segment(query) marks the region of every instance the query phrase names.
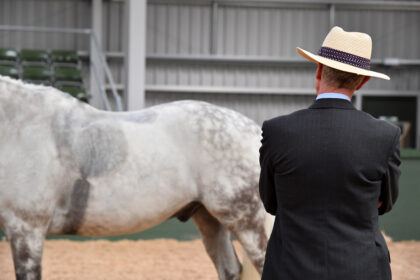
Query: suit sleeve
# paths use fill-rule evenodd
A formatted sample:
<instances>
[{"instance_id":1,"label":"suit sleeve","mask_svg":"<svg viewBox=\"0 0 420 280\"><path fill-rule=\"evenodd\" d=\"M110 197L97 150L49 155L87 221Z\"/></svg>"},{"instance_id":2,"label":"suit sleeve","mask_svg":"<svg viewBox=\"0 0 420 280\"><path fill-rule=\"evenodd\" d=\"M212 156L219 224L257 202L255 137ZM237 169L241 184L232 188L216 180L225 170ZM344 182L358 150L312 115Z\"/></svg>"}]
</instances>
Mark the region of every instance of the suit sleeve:
<instances>
[{"instance_id":1,"label":"suit sleeve","mask_svg":"<svg viewBox=\"0 0 420 280\"><path fill-rule=\"evenodd\" d=\"M275 215L277 208L277 203L275 190L274 179L274 174L272 162L270 155L269 138L267 124L267 122L264 122L262 128L262 137L260 151L259 149L260 155L259 160L260 162L261 170L259 182L259 191L261 199L266 210L269 214Z\"/></svg>"},{"instance_id":2,"label":"suit sleeve","mask_svg":"<svg viewBox=\"0 0 420 280\"><path fill-rule=\"evenodd\" d=\"M382 215L390 211L395 203L398 196L399 190L398 182L401 172L399 167L401 162L400 159L400 130L399 128L396 134L392 145L390 154L387 160L387 169L385 175L382 180L381 188L381 192L380 196L379 201L382 201L382 205L378 210L378 214Z\"/></svg>"}]
</instances>

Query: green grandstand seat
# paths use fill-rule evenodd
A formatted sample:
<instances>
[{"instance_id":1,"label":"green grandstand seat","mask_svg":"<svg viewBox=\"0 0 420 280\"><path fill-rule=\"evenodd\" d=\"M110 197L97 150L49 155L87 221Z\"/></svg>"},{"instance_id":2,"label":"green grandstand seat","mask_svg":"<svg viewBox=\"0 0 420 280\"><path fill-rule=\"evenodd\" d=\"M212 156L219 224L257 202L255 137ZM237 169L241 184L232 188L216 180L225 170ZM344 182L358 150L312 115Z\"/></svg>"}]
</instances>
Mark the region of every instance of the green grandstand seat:
<instances>
[{"instance_id":1,"label":"green grandstand seat","mask_svg":"<svg viewBox=\"0 0 420 280\"><path fill-rule=\"evenodd\" d=\"M25 81L25 82L34 84L39 85L50 86L53 84L48 80L31 80L27 79L23 81Z\"/></svg>"},{"instance_id":2,"label":"green grandstand seat","mask_svg":"<svg viewBox=\"0 0 420 280\"><path fill-rule=\"evenodd\" d=\"M58 82L82 82L82 75L80 70L76 68L72 67L58 67L54 68L54 73L55 81Z\"/></svg>"},{"instance_id":3,"label":"green grandstand seat","mask_svg":"<svg viewBox=\"0 0 420 280\"><path fill-rule=\"evenodd\" d=\"M82 101L87 103L88 101L88 96L85 90L85 89L80 86L66 85L61 85L63 86L59 86L58 89L64 92L68 93L74 97Z\"/></svg>"},{"instance_id":4,"label":"green grandstand seat","mask_svg":"<svg viewBox=\"0 0 420 280\"><path fill-rule=\"evenodd\" d=\"M55 50L51 52L51 59L53 63L65 63L78 64L78 56L76 51L56 50Z\"/></svg>"},{"instance_id":5,"label":"green grandstand seat","mask_svg":"<svg viewBox=\"0 0 420 280\"><path fill-rule=\"evenodd\" d=\"M7 76L17 79L19 78L19 71L17 67L16 66L8 65L0 65L0 75Z\"/></svg>"},{"instance_id":6,"label":"green grandstand seat","mask_svg":"<svg viewBox=\"0 0 420 280\"><path fill-rule=\"evenodd\" d=\"M0 61L5 61L15 63L17 60L18 54L17 56L17 51L13 49L3 48L1 49L0 50Z\"/></svg>"},{"instance_id":7,"label":"green grandstand seat","mask_svg":"<svg viewBox=\"0 0 420 280\"><path fill-rule=\"evenodd\" d=\"M35 81L51 81L51 71L49 67L41 66L23 66L22 77L24 80L28 81L32 81L36 83Z\"/></svg>"},{"instance_id":8,"label":"green grandstand seat","mask_svg":"<svg viewBox=\"0 0 420 280\"><path fill-rule=\"evenodd\" d=\"M49 57L47 52L43 50L35 50L23 49L25 50L21 50L20 55L21 61L24 62L28 62L43 63L47 64L49 61Z\"/></svg>"},{"instance_id":9,"label":"green grandstand seat","mask_svg":"<svg viewBox=\"0 0 420 280\"><path fill-rule=\"evenodd\" d=\"M18 64L12 61L6 61L0 60L0 65L5 66L18 66Z\"/></svg>"}]
</instances>

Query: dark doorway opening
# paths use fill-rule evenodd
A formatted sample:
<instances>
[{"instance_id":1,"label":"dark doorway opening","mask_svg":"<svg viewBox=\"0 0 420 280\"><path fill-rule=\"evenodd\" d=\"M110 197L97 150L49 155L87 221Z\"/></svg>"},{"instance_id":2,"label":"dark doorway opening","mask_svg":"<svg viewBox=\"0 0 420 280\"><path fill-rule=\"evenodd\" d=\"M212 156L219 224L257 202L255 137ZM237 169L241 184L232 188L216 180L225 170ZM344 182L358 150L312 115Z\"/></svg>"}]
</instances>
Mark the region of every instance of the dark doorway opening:
<instances>
[{"instance_id":1,"label":"dark doorway opening","mask_svg":"<svg viewBox=\"0 0 420 280\"><path fill-rule=\"evenodd\" d=\"M407 135L405 139L402 139L402 148L415 148L417 128L417 113L416 104L417 102L416 97L377 97L367 96L363 97L362 110L377 118L385 117L392 122L396 122L400 127L404 127L409 131L405 131Z\"/></svg>"}]
</instances>

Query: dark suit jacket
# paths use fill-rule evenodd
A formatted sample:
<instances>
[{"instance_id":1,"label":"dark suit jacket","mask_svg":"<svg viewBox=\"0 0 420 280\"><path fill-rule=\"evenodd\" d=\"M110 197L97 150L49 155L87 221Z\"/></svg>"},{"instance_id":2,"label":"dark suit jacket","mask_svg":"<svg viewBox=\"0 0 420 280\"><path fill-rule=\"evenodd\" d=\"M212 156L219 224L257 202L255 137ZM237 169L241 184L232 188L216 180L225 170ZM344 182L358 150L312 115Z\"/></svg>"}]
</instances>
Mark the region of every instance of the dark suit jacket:
<instances>
[{"instance_id":1,"label":"dark suit jacket","mask_svg":"<svg viewBox=\"0 0 420 280\"><path fill-rule=\"evenodd\" d=\"M319 99L310 108L272 119L264 122L262 145L260 149L261 172L259 190L266 211L276 216L274 226L268 245L262 279L271 280L391 280L389 252L383 237L378 228L378 216L390 211L398 195L400 129L386 122L378 120L366 113L359 111L347 100L337 99ZM384 201L378 210L378 201Z\"/></svg>"}]
</instances>

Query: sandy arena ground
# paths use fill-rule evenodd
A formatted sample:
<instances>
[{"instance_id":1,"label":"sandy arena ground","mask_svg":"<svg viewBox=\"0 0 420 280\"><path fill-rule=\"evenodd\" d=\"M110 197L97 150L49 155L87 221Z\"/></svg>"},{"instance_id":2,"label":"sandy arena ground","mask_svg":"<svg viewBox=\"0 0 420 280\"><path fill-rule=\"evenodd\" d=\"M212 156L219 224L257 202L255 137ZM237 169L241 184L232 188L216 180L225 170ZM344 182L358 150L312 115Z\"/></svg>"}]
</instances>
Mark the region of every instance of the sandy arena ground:
<instances>
[{"instance_id":1,"label":"sandy arena ground","mask_svg":"<svg viewBox=\"0 0 420 280\"><path fill-rule=\"evenodd\" d=\"M115 280L167 280L186 280L190 279L215 280L217 276L214 268L203 247L201 240L186 241L182 242L170 239L159 239L147 241L120 241L116 242L100 241L77 242L62 240L51 240L46 242L44 253L43 280L72 280L76 279L97 280L104 280L108 279ZM420 242L408 241L406 242L389 242L392 261L393 280L420 280ZM14 279L11 252L7 242L3 241L0 244L0 279ZM235 240L235 246L240 256L241 250L240 245Z\"/></svg>"}]
</instances>

